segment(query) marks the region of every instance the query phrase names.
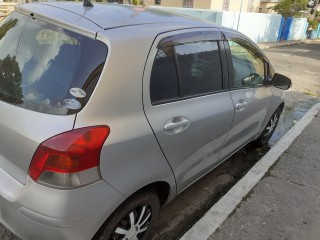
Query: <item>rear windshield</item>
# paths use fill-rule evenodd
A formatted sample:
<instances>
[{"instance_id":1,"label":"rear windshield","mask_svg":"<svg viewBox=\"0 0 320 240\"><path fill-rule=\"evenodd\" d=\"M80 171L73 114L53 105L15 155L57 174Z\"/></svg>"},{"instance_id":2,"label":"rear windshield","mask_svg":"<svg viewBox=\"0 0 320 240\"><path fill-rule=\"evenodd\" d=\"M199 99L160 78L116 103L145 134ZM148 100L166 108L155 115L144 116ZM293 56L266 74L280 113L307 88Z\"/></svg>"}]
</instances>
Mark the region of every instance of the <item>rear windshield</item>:
<instances>
[{"instance_id":1,"label":"rear windshield","mask_svg":"<svg viewBox=\"0 0 320 240\"><path fill-rule=\"evenodd\" d=\"M84 107L90 97L99 78L107 55L107 46L101 42L67 30L32 18L18 13L13 13L0 23L0 100L20 107L40 112L63 115L76 113Z\"/></svg>"}]
</instances>

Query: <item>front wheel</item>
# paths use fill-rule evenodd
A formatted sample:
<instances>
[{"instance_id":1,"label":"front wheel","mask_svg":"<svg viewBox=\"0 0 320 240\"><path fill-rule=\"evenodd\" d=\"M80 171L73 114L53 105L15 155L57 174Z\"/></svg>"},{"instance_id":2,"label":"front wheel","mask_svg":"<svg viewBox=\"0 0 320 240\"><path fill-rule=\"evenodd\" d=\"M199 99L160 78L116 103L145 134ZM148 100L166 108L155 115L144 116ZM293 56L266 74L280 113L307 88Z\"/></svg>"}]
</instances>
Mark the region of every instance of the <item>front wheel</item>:
<instances>
[{"instance_id":1,"label":"front wheel","mask_svg":"<svg viewBox=\"0 0 320 240\"><path fill-rule=\"evenodd\" d=\"M279 107L273 114L267 124L267 125L260 136L253 142L256 145L261 147L262 146L266 146L268 143L277 126L282 111L283 110Z\"/></svg>"},{"instance_id":2,"label":"front wheel","mask_svg":"<svg viewBox=\"0 0 320 240\"><path fill-rule=\"evenodd\" d=\"M153 226L157 220L160 204L157 195L152 192L144 192L137 194L130 198L117 209L110 217L107 221L101 228L93 239L98 240L145 240L149 239L149 235Z\"/></svg>"}]
</instances>

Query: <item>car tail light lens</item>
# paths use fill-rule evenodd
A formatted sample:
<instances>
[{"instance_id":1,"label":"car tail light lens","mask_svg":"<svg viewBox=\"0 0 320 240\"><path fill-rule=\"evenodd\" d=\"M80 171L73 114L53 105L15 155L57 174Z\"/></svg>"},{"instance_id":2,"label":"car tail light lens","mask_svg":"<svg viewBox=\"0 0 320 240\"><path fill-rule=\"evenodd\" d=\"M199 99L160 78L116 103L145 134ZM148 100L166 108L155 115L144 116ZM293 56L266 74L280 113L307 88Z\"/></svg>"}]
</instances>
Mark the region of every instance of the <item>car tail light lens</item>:
<instances>
[{"instance_id":1,"label":"car tail light lens","mask_svg":"<svg viewBox=\"0 0 320 240\"><path fill-rule=\"evenodd\" d=\"M107 126L96 126L92 127L89 127L77 129L57 135L41 143L34 155L30 165L29 172L30 177L35 181L42 184L58 188L67 189L82 186L97 181L101 179L99 171L100 156L102 147L110 132L110 128Z\"/></svg>"}]
</instances>

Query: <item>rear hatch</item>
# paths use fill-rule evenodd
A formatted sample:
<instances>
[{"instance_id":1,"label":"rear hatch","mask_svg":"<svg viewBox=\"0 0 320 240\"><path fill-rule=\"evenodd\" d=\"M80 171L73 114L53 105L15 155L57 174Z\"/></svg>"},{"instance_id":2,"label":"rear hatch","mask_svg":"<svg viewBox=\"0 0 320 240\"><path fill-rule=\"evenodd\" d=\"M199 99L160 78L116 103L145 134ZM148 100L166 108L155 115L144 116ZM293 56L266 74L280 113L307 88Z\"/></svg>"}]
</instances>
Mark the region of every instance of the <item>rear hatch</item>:
<instances>
[{"instance_id":1,"label":"rear hatch","mask_svg":"<svg viewBox=\"0 0 320 240\"><path fill-rule=\"evenodd\" d=\"M29 166L33 156L40 143L55 135L73 129L76 114L85 106L93 91L100 76L107 54L107 48L105 44L96 40L20 13L14 12L1 22L0 27L0 137L0 167L22 183L26 183Z\"/></svg>"}]
</instances>

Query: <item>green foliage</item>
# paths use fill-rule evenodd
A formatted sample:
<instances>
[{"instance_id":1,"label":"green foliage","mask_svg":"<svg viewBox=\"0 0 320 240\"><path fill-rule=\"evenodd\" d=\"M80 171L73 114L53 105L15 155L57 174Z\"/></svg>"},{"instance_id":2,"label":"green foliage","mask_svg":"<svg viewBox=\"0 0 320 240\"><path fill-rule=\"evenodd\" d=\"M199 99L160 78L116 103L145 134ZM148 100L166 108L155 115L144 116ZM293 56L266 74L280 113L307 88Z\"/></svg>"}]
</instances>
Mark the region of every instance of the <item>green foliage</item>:
<instances>
[{"instance_id":1,"label":"green foliage","mask_svg":"<svg viewBox=\"0 0 320 240\"><path fill-rule=\"evenodd\" d=\"M4 59L0 59L0 99L4 100L7 102L14 104L19 104L23 103L23 95L21 86L22 84L22 74L20 71L19 65L16 60L15 56L12 57L8 55ZM11 19L1 25L0 30L0 40L18 23L18 19Z\"/></svg>"},{"instance_id":2,"label":"green foliage","mask_svg":"<svg viewBox=\"0 0 320 240\"><path fill-rule=\"evenodd\" d=\"M22 104L23 102L22 97L23 99L22 86L21 88L22 82L22 74L20 71L19 65L16 60L15 56L11 57L8 55L4 59L0 60L0 98L5 101L14 104Z\"/></svg>"},{"instance_id":3,"label":"green foliage","mask_svg":"<svg viewBox=\"0 0 320 240\"><path fill-rule=\"evenodd\" d=\"M142 0L131 0L131 3L136 6L143 6L144 5L144 1Z\"/></svg>"},{"instance_id":4,"label":"green foliage","mask_svg":"<svg viewBox=\"0 0 320 240\"><path fill-rule=\"evenodd\" d=\"M310 19L309 22L309 26L310 26L312 30L317 30L319 24L318 19L319 18L313 18L315 19Z\"/></svg>"},{"instance_id":5,"label":"green foliage","mask_svg":"<svg viewBox=\"0 0 320 240\"><path fill-rule=\"evenodd\" d=\"M19 19L10 19L10 20L3 24L2 25L0 29L0 40L5 36L7 32L17 24L18 20Z\"/></svg>"},{"instance_id":6,"label":"green foliage","mask_svg":"<svg viewBox=\"0 0 320 240\"><path fill-rule=\"evenodd\" d=\"M275 6L268 8L280 14L284 17L298 17L302 14L298 12L301 11L307 10L307 8L308 0L282 0L282 1L275 5Z\"/></svg>"}]
</instances>

